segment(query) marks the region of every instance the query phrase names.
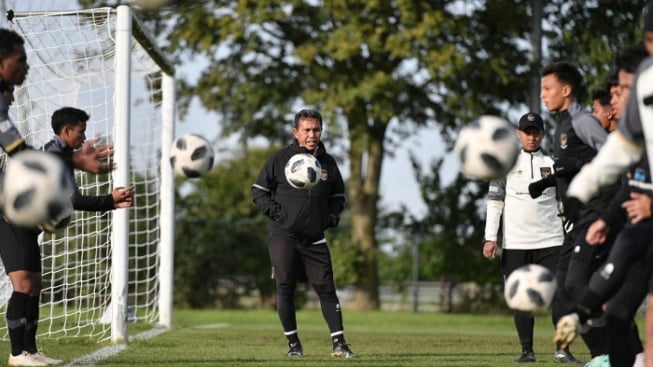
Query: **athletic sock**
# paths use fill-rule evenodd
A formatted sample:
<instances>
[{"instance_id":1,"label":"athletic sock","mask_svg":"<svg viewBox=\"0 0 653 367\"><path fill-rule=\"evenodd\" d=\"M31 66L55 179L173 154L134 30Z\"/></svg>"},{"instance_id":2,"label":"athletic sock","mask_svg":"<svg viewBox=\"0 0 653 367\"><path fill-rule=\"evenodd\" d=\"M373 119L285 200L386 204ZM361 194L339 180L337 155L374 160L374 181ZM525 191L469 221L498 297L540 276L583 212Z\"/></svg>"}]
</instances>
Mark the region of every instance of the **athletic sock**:
<instances>
[{"instance_id":1,"label":"athletic sock","mask_svg":"<svg viewBox=\"0 0 653 367\"><path fill-rule=\"evenodd\" d=\"M13 292L8 302L6 313L6 319L11 347L11 354L16 356L22 353L25 349L24 343L26 319L26 306L28 295L23 293Z\"/></svg>"},{"instance_id":2,"label":"athletic sock","mask_svg":"<svg viewBox=\"0 0 653 367\"><path fill-rule=\"evenodd\" d=\"M26 303L26 320L25 329L24 344L25 350L32 354L38 352L36 345L36 337L39 315L39 310L40 296L34 297L29 297Z\"/></svg>"}]
</instances>

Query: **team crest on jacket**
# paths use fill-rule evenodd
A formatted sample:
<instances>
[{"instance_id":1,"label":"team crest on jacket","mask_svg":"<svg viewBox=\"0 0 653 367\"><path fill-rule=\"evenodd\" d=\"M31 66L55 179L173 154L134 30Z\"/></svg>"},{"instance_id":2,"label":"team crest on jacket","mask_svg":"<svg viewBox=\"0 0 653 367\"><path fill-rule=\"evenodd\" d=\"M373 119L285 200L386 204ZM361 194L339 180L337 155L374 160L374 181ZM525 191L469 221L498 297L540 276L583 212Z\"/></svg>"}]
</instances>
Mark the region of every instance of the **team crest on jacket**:
<instances>
[{"instance_id":1,"label":"team crest on jacket","mask_svg":"<svg viewBox=\"0 0 653 367\"><path fill-rule=\"evenodd\" d=\"M543 178L548 177L552 172L551 167L540 167L540 171L542 179Z\"/></svg>"},{"instance_id":2,"label":"team crest on jacket","mask_svg":"<svg viewBox=\"0 0 653 367\"><path fill-rule=\"evenodd\" d=\"M328 177L328 173L326 169L322 169L321 171L320 178L323 181L327 181Z\"/></svg>"},{"instance_id":3,"label":"team crest on jacket","mask_svg":"<svg viewBox=\"0 0 653 367\"><path fill-rule=\"evenodd\" d=\"M562 149L566 149L567 147L568 139L567 134L561 134L560 137L560 148Z\"/></svg>"}]
</instances>

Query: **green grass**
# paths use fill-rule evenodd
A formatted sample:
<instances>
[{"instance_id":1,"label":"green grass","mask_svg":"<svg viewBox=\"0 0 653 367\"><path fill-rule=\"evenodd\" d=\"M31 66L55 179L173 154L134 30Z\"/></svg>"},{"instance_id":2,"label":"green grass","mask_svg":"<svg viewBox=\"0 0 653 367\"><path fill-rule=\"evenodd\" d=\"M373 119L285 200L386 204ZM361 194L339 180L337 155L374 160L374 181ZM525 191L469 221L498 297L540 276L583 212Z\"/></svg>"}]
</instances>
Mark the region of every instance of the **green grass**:
<instances>
[{"instance_id":1,"label":"green grass","mask_svg":"<svg viewBox=\"0 0 653 367\"><path fill-rule=\"evenodd\" d=\"M510 366L521 350L519 345L511 316L463 315L451 315L439 313L378 312L357 312L345 310L344 316L347 341L360 358L351 360L337 360L330 356L331 345L327 327L319 311L298 311L298 323L305 354L305 358L289 360L285 355L287 348L276 313L268 310L242 311L197 311L177 310L174 315L174 325L170 330L150 339L130 342L129 347L117 355L97 364L101 366L284 366L337 366L345 365L373 367L390 366L418 367L423 366ZM93 352L108 344L99 344L84 338L60 340L41 338L38 344L51 356L71 360ZM535 346L537 361L533 366L560 366L552 361L552 326L549 316L536 319ZM586 361L589 356L583 343L579 340L572 345L572 350L579 359ZM149 329L147 325L133 324L129 331L131 337ZM3 342L3 346L8 355L9 342Z\"/></svg>"}]
</instances>

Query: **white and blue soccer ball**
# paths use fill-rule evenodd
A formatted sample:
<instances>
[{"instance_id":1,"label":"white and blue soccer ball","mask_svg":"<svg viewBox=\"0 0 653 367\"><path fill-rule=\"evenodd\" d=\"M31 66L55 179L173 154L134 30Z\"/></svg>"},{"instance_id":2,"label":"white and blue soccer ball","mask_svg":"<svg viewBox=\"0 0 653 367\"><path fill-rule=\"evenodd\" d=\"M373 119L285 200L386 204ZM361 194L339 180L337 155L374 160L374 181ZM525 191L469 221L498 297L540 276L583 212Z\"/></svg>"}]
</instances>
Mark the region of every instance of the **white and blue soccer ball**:
<instances>
[{"instance_id":1,"label":"white and blue soccer ball","mask_svg":"<svg viewBox=\"0 0 653 367\"><path fill-rule=\"evenodd\" d=\"M214 151L209 141L200 135L194 134L184 134L175 140L171 146L170 155L170 161L176 175L186 178L197 178L206 174L212 169L214 161Z\"/></svg>"},{"instance_id":2,"label":"white and blue soccer ball","mask_svg":"<svg viewBox=\"0 0 653 367\"><path fill-rule=\"evenodd\" d=\"M509 122L502 118L490 115L484 115L462 128L456 140L454 149L459 160L461 172L468 177L480 180L489 180L504 177L515 165L520 149L520 143L514 128Z\"/></svg>"},{"instance_id":3,"label":"white and blue soccer ball","mask_svg":"<svg viewBox=\"0 0 653 367\"><path fill-rule=\"evenodd\" d=\"M302 190L308 190L315 186L319 182L321 174L321 166L317 158L310 154L304 153L299 153L292 156L286 163L284 170L287 182L294 188Z\"/></svg>"},{"instance_id":4,"label":"white and blue soccer ball","mask_svg":"<svg viewBox=\"0 0 653 367\"><path fill-rule=\"evenodd\" d=\"M8 160L3 181L2 193L3 201L3 214L11 223L19 226L52 230L63 228L69 223L74 211L72 205L73 184L67 174L66 168L60 158L50 153L33 150L26 150L16 154Z\"/></svg>"},{"instance_id":5,"label":"white and blue soccer ball","mask_svg":"<svg viewBox=\"0 0 653 367\"><path fill-rule=\"evenodd\" d=\"M555 278L555 274L545 267L537 264L528 264L514 270L506 279L504 291L504 297L507 305L511 309L535 314L547 312L554 297L557 287L557 283Z\"/></svg>"}]
</instances>

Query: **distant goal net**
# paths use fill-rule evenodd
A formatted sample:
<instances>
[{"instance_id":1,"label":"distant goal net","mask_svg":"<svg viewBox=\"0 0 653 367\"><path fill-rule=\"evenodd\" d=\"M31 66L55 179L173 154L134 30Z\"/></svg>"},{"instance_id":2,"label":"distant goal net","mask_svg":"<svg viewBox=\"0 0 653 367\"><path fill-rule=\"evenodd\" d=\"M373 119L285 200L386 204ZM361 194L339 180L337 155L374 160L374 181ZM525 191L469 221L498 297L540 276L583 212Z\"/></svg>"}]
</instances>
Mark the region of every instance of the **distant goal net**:
<instances>
[{"instance_id":1,"label":"distant goal net","mask_svg":"<svg viewBox=\"0 0 653 367\"><path fill-rule=\"evenodd\" d=\"M111 339L117 343L126 337L127 323L133 321L152 323L161 322L163 303L164 324L168 323L171 304L171 277L174 198L172 176L166 157L174 134L174 71L139 26L128 7L122 6L117 9L107 8L71 12L16 14L7 27L23 36L30 68L26 82L15 90L15 100L9 113L31 146L40 147L54 136L49 122L52 112L64 106L80 108L90 115L86 132L87 140L96 137L115 144L116 153L114 158L117 168L112 174L95 175L77 172L76 177L82 192L88 195L105 195L115 186L134 185L136 191L134 207L103 213L77 211L70 227L58 233L41 235L44 285L40 310L39 337L88 337L100 341ZM0 275L0 313L4 316L7 298L11 293L11 285L2 268ZM7 337L5 322L0 333Z\"/></svg>"}]
</instances>

